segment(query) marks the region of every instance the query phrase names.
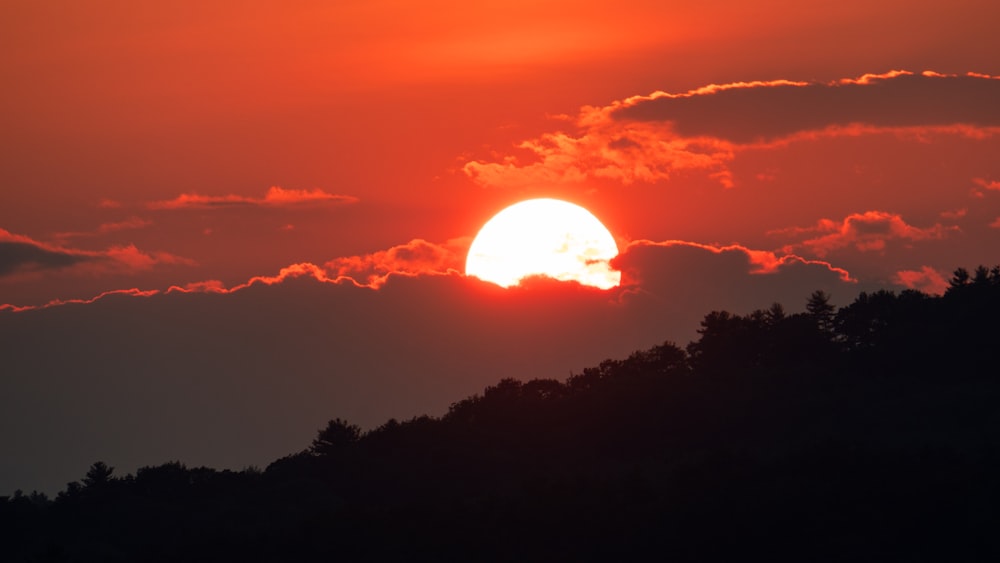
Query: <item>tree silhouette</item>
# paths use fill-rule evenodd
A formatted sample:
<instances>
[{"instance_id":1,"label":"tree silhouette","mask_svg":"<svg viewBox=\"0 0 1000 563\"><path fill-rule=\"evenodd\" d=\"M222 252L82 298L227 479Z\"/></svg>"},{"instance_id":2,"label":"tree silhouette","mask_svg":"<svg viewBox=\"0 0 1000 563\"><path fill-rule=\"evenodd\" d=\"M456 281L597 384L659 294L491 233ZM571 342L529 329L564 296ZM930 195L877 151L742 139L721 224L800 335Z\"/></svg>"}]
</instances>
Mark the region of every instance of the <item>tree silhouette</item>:
<instances>
[{"instance_id":1,"label":"tree silhouette","mask_svg":"<svg viewBox=\"0 0 1000 563\"><path fill-rule=\"evenodd\" d=\"M830 296L822 290L816 290L809 296L806 306L807 312L821 330L825 332L832 332L835 323L833 323L836 309L830 302Z\"/></svg>"},{"instance_id":2,"label":"tree silhouette","mask_svg":"<svg viewBox=\"0 0 1000 563\"><path fill-rule=\"evenodd\" d=\"M953 272L953 276L949 283L950 288L952 289L964 286L969 284L971 280L970 272L967 269L960 267Z\"/></svg>"},{"instance_id":3,"label":"tree silhouette","mask_svg":"<svg viewBox=\"0 0 1000 563\"><path fill-rule=\"evenodd\" d=\"M784 307L779 303L776 302L771 305L766 312L766 319L768 323L773 325L784 321L787 317Z\"/></svg>"},{"instance_id":4,"label":"tree silhouette","mask_svg":"<svg viewBox=\"0 0 1000 563\"><path fill-rule=\"evenodd\" d=\"M987 267L983 265L979 265L974 271L972 279L972 283L976 285L983 286L988 286L990 283L990 271Z\"/></svg>"},{"instance_id":5,"label":"tree silhouette","mask_svg":"<svg viewBox=\"0 0 1000 563\"><path fill-rule=\"evenodd\" d=\"M361 435L361 430L359 426L351 424L339 417L329 421L326 427L319 431L318 435L311 444L310 451L315 455L325 456L339 453L358 442Z\"/></svg>"},{"instance_id":6,"label":"tree silhouette","mask_svg":"<svg viewBox=\"0 0 1000 563\"><path fill-rule=\"evenodd\" d=\"M89 489L97 488L107 485L111 480L111 476L115 468L109 466L101 461L99 461L92 464L82 481L84 486Z\"/></svg>"}]
</instances>

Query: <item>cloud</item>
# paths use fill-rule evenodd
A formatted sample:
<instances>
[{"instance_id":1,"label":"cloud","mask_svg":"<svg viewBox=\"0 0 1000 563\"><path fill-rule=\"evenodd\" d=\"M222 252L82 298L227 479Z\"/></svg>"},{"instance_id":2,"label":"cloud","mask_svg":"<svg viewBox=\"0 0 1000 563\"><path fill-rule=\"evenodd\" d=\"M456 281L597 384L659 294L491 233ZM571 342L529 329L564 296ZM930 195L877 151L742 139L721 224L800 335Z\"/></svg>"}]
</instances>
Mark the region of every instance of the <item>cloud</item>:
<instances>
[{"instance_id":1,"label":"cloud","mask_svg":"<svg viewBox=\"0 0 1000 563\"><path fill-rule=\"evenodd\" d=\"M246 282L227 288L219 281L213 280L191 283L184 286L171 286L165 293L179 292L184 293L233 293L257 285L270 286L280 284L289 279L303 278L310 278L322 283L339 283L348 282L357 286L350 278L342 277L331 278L323 268L308 262L303 262L284 267L275 276L254 276Z\"/></svg>"},{"instance_id":2,"label":"cloud","mask_svg":"<svg viewBox=\"0 0 1000 563\"><path fill-rule=\"evenodd\" d=\"M959 227L947 226L938 223L926 228L920 228L907 224L900 215L882 211L867 211L862 213L851 214L839 221L821 219L815 226L803 228L799 227L770 231L769 234L797 236L812 234L821 234L788 246L787 249L806 248L818 256L823 257L835 250L851 246L861 252L884 251L889 240L902 240L911 242L924 240L943 239L948 233L957 231Z\"/></svg>"},{"instance_id":3,"label":"cloud","mask_svg":"<svg viewBox=\"0 0 1000 563\"><path fill-rule=\"evenodd\" d=\"M134 216L123 221L101 224L98 228L98 233L104 234L123 230L138 229L152 225L153 222Z\"/></svg>"},{"instance_id":4,"label":"cloud","mask_svg":"<svg viewBox=\"0 0 1000 563\"><path fill-rule=\"evenodd\" d=\"M9 311L17 313L66 305L77 304L92 304L109 297L123 295L127 296L148 297L161 293L157 290L141 290L137 288L104 291L93 297L85 299L69 299L63 300L57 299L40 306L27 305L25 306L18 306L10 304L0 304L0 311Z\"/></svg>"},{"instance_id":5,"label":"cloud","mask_svg":"<svg viewBox=\"0 0 1000 563\"><path fill-rule=\"evenodd\" d=\"M824 83L781 80L713 84L681 93L658 92L623 99L604 106L583 106L574 122L576 132L555 131L516 144L522 156L508 155L491 160L472 160L463 166L464 173L483 187L519 187L560 183L577 184L592 180L608 179L622 183L667 181L679 172L700 171L728 188L736 185L730 166L741 151L774 147L832 137L854 137L885 133L921 140L930 135L957 135L981 140L1000 133L1000 106L993 102L1000 96L1000 78L980 74L950 75L928 72L893 71Z\"/></svg>"},{"instance_id":6,"label":"cloud","mask_svg":"<svg viewBox=\"0 0 1000 563\"><path fill-rule=\"evenodd\" d=\"M858 123L888 128L961 124L992 128L1000 126L1000 107L994 102L1000 95L1000 79L978 75L948 75L932 72L917 74L907 71L894 71L884 74L868 74L856 79L843 79L828 83L812 82L771 81L712 85L680 94L661 92L628 99L605 111L612 120L627 122L670 122L675 133L684 137L710 137L738 144L771 141L805 131L816 131Z\"/></svg>"},{"instance_id":7,"label":"cloud","mask_svg":"<svg viewBox=\"0 0 1000 563\"><path fill-rule=\"evenodd\" d=\"M612 266L623 270L626 274L627 283L643 283L642 272L652 269L647 267L639 267L640 274L630 271L636 269L632 261L635 255L641 255L648 252L650 248L666 248L675 247L696 249L718 255L730 255L747 266L746 273L750 275L776 274L789 267L799 265L818 267L836 275L843 282L854 283L858 281L846 270L824 261L807 259L790 253L779 254L773 251L752 249L741 245L714 245L676 240L657 242L645 240L631 242L624 252L612 261ZM674 275L683 275L681 272Z\"/></svg>"},{"instance_id":8,"label":"cloud","mask_svg":"<svg viewBox=\"0 0 1000 563\"><path fill-rule=\"evenodd\" d=\"M464 258L470 242L468 236L439 244L420 239L369 254L335 258L321 266L307 262L292 264L283 268L274 276L255 276L242 283L228 287L220 280L207 280L171 286L164 290L153 289L143 290L134 289L110 291L89 299L62 300L56 299L38 306L5 304L4 308L14 311L26 311L76 303L92 303L110 295L131 295L143 297L175 293L205 293L230 294L258 285L278 285L290 279L309 278L322 283L343 284L375 290L379 289L394 277L443 276L464 276ZM845 269L826 261L808 259L788 252L754 249L741 245L717 245L677 240L660 241L638 240L629 243L611 263L612 267L625 271L621 291L629 292L638 287L647 285L642 272L659 270L648 262L637 268L633 261L634 255L642 255L646 248L696 248L700 254L732 256L742 265L739 270L748 275L775 275L796 265L824 270L842 282L856 284L858 280ZM158 263L189 263L183 259L160 253L147 254L139 251L133 246L110 248L105 254L134 269L147 269ZM540 283L536 280L519 284Z\"/></svg>"},{"instance_id":9,"label":"cloud","mask_svg":"<svg viewBox=\"0 0 1000 563\"><path fill-rule=\"evenodd\" d=\"M8 463L0 465L0 490L17 488L52 490L63 485L99 457L125 471L171 459L220 467L259 465L305 447L311 434L327 419L339 415L369 428L391 418L443 413L449 404L503 378L563 377L604 360L670 340L683 343L695 337L698 323L709 310L721 308L741 313L798 295L799 303L785 303L790 310L800 310L813 289L823 289L845 304L860 287L830 264L734 246L723 247L680 241L641 241L626 246L616 263L629 273L627 285L607 291L541 278L507 289L454 272L402 276L421 267L433 272L448 265L440 244L413 241L366 257L363 271L387 272L378 284L360 283L313 263L292 264L274 275L257 276L230 288L213 279L151 292L135 289L107 292L92 299L60 302L30 310L0 305L0 351L6 376L0 379L0 436Z\"/></svg>"},{"instance_id":10,"label":"cloud","mask_svg":"<svg viewBox=\"0 0 1000 563\"><path fill-rule=\"evenodd\" d=\"M968 208L959 208L961 209L950 210L944 211L939 214L941 218L951 220L956 220L961 219L968 214Z\"/></svg>"},{"instance_id":11,"label":"cloud","mask_svg":"<svg viewBox=\"0 0 1000 563\"><path fill-rule=\"evenodd\" d=\"M168 253L159 251L147 252L141 251L133 244L111 247L98 254L109 260L111 264L124 266L126 271L142 271L149 270L158 264L195 265L194 261Z\"/></svg>"},{"instance_id":12,"label":"cloud","mask_svg":"<svg viewBox=\"0 0 1000 563\"><path fill-rule=\"evenodd\" d=\"M273 185L262 198L257 198L233 194L218 196L203 195L192 193L182 194L173 199L150 202L146 206L151 209L162 210L193 209L212 209L245 206L274 207L315 204L348 204L358 202L355 196L331 194L320 189L306 190L286 189Z\"/></svg>"},{"instance_id":13,"label":"cloud","mask_svg":"<svg viewBox=\"0 0 1000 563\"><path fill-rule=\"evenodd\" d=\"M128 273L148 270L159 264L173 264L192 265L194 261L164 252L141 252L135 245L113 246L101 251L80 250L38 241L0 229L0 277L18 274L37 274L48 271L70 271L78 274L101 275L112 273Z\"/></svg>"},{"instance_id":14,"label":"cloud","mask_svg":"<svg viewBox=\"0 0 1000 563\"><path fill-rule=\"evenodd\" d=\"M445 275L459 275L464 268L464 256L471 241L467 238L458 238L441 245L418 239L385 250L363 255L336 258L321 266L307 262L292 264L283 268L274 276L255 276L242 283L227 287L221 280L206 280L170 286L164 290L156 289L140 290L136 288L107 291L88 299L54 299L39 305L0 304L0 310L19 312L57 307L64 305L94 303L107 297L122 295L144 297L175 293L203 293L230 294L258 285L270 286L280 284L290 279L309 278L322 283L343 284L378 290L392 276ZM112 247L100 255L83 254L84 259L95 260L102 255L128 269L137 270L148 270L158 263L179 264L191 264L191 261L164 253L143 253L133 245L121 247Z\"/></svg>"},{"instance_id":15,"label":"cloud","mask_svg":"<svg viewBox=\"0 0 1000 563\"><path fill-rule=\"evenodd\" d=\"M153 289L142 290L135 288L106 291L88 299L54 299L39 305L26 305L0 304L0 311L6 310L19 313L28 311L41 310L75 304L91 304L113 296L151 297L176 293L181 294L205 293L210 294L231 294L258 285L268 286L280 284L287 280L303 277L326 283L344 283L361 287L350 277L329 278L325 270L314 264L305 262L290 265L281 269L275 276L254 276L245 282L229 287L219 280L207 280L178 285L172 285L165 290ZM145 255L128 250L123 252L127 257L123 258L124 263L137 262L142 266L149 262L149 258Z\"/></svg>"},{"instance_id":16,"label":"cloud","mask_svg":"<svg viewBox=\"0 0 1000 563\"><path fill-rule=\"evenodd\" d=\"M351 277L363 285L378 287L385 283L391 274L413 275L426 274L447 274L464 270L464 259L471 241L467 238L452 240L445 244L436 244L420 239L415 239L406 244L395 246L387 250L364 255L338 258L327 262L325 266L335 277Z\"/></svg>"},{"instance_id":17,"label":"cloud","mask_svg":"<svg viewBox=\"0 0 1000 563\"><path fill-rule=\"evenodd\" d=\"M974 178L973 181L976 185L982 188L987 190L991 190L1000 191L1000 181L993 180L989 180L982 178Z\"/></svg>"},{"instance_id":18,"label":"cloud","mask_svg":"<svg viewBox=\"0 0 1000 563\"><path fill-rule=\"evenodd\" d=\"M145 228L153 224L153 222L136 216L132 216L124 220L116 222L103 223L94 231L81 231L56 233L53 238L64 239L82 237L88 237L107 234L121 231Z\"/></svg>"},{"instance_id":19,"label":"cloud","mask_svg":"<svg viewBox=\"0 0 1000 563\"><path fill-rule=\"evenodd\" d=\"M85 252L70 250L32 240L28 237L14 234L0 228L0 277L20 271L30 271L60 269L69 267L84 262L94 260L94 256Z\"/></svg>"},{"instance_id":20,"label":"cloud","mask_svg":"<svg viewBox=\"0 0 1000 563\"><path fill-rule=\"evenodd\" d=\"M473 161L464 164L463 171L473 180L483 186L519 187L560 183L581 183L591 178L612 180L625 184L666 180L679 171L702 170L715 175L727 186L729 175L725 167L734 157L734 148L728 143L709 138L691 139L673 135L669 128L639 124L622 128L616 123L588 124L581 135L575 136L562 132L545 134L537 139L522 142L517 147L532 154L533 162L527 163L513 157L507 157L499 162Z\"/></svg>"},{"instance_id":21,"label":"cloud","mask_svg":"<svg viewBox=\"0 0 1000 563\"><path fill-rule=\"evenodd\" d=\"M893 282L909 289L915 289L930 294L942 295L949 287L948 282L942 274L933 268L926 266L922 266L920 270L903 270L896 273Z\"/></svg>"}]
</instances>

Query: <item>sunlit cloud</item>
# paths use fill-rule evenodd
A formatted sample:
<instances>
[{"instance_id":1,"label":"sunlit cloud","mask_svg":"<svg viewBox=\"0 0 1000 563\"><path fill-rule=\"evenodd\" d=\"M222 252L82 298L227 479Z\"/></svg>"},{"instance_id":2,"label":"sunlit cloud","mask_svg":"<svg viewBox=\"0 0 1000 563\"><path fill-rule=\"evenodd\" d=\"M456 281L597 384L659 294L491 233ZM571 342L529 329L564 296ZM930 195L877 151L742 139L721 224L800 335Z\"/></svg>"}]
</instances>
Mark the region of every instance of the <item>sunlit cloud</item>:
<instances>
[{"instance_id":1,"label":"sunlit cloud","mask_svg":"<svg viewBox=\"0 0 1000 563\"><path fill-rule=\"evenodd\" d=\"M228 288L218 280L208 280L181 285L174 285L168 288L164 293L218 293L222 294L233 293L257 285L269 286L283 283L287 280L304 277L313 279L319 282L328 283L350 283L356 285L352 279L345 277L330 277L322 267L308 262L303 262L290 265L283 268L276 275L270 276L261 275L252 277L247 281Z\"/></svg>"},{"instance_id":2,"label":"sunlit cloud","mask_svg":"<svg viewBox=\"0 0 1000 563\"><path fill-rule=\"evenodd\" d=\"M360 284L375 288L384 284L390 275L448 274L462 270L466 253L471 240L467 238L450 240L445 244L436 244L420 239L415 239L405 244L395 246L386 250L363 255L337 258L326 263L325 267L335 277L350 277Z\"/></svg>"},{"instance_id":3,"label":"sunlit cloud","mask_svg":"<svg viewBox=\"0 0 1000 563\"><path fill-rule=\"evenodd\" d=\"M818 234L818 235L787 246L789 250L796 248L806 248L818 256L823 257L833 251L847 247L852 247L861 252L884 251L889 240L917 241L943 239L950 233L959 231L958 226L945 226L939 223L926 228L921 228L910 225L900 215L881 211L868 211L852 214L839 221L823 218L812 227L799 227L770 231L769 234L795 236Z\"/></svg>"},{"instance_id":4,"label":"sunlit cloud","mask_svg":"<svg viewBox=\"0 0 1000 563\"><path fill-rule=\"evenodd\" d=\"M87 299L54 299L40 305L26 305L0 304L0 310L19 312L48 308L71 304L89 304L113 295L121 295L137 297L150 297L164 294L185 293L231 294L255 286L271 286L283 283L291 279L310 278L320 283L342 284L373 289L381 287L392 274L411 275L456 274L457 258L455 246L437 245L420 240L414 240L407 244L393 247L388 250L367 255L341 258L328 262L327 267L335 271L332 276L326 268L307 262L292 264L283 268L275 275L262 275L252 277L245 282L228 287L220 280L206 280L171 286L164 290L156 289L141 290L136 288L107 291ZM138 252L131 247L110 251L118 260L137 268L152 266L151 257ZM462 239L450 244L467 246L468 241Z\"/></svg>"},{"instance_id":5,"label":"sunlit cloud","mask_svg":"<svg viewBox=\"0 0 1000 563\"><path fill-rule=\"evenodd\" d=\"M1000 181L994 180L989 180L982 178L974 178L973 181L976 185L982 188L987 190L991 190L1000 191Z\"/></svg>"},{"instance_id":6,"label":"sunlit cloud","mask_svg":"<svg viewBox=\"0 0 1000 563\"><path fill-rule=\"evenodd\" d=\"M150 270L157 264L195 265L195 261L164 252L147 252L141 251L133 244L121 246L114 246L107 249L101 254L112 260L114 264L120 264L126 266L127 270L138 271Z\"/></svg>"},{"instance_id":7,"label":"sunlit cloud","mask_svg":"<svg viewBox=\"0 0 1000 563\"><path fill-rule=\"evenodd\" d=\"M358 286L352 279L345 277L335 279L328 276L323 268L314 264L304 262L290 265L280 270L275 276L255 276L242 283L229 287L219 280L207 280L178 285L173 285L164 290L132 288L106 291L88 299L54 299L40 305L26 305L0 304L0 311L22 312L74 304L91 304L111 296L150 297L176 293L189 294L194 293L231 294L256 285L270 286L280 284L290 279L303 278L310 278L323 283L345 283ZM131 258L143 262L143 258Z\"/></svg>"},{"instance_id":8,"label":"sunlit cloud","mask_svg":"<svg viewBox=\"0 0 1000 563\"><path fill-rule=\"evenodd\" d=\"M922 266L920 270L904 270L897 272L892 282L910 289L915 289L930 294L942 295L948 288L949 284L943 275L935 269L928 266Z\"/></svg>"},{"instance_id":9,"label":"sunlit cloud","mask_svg":"<svg viewBox=\"0 0 1000 563\"><path fill-rule=\"evenodd\" d=\"M149 297L161 293L157 290L141 290L137 288L105 291L93 297L85 299L55 299L41 305L36 305L18 306L10 304L0 304L0 311L23 312L67 305L80 304L92 304L109 297L122 295L126 296L141 297Z\"/></svg>"},{"instance_id":10,"label":"sunlit cloud","mask_svg":"<svg viewBox=\"0 0 1000 563\"><path fill-rule=\"evenodd\" d=\"M43 304L22 306L10 304L3 305L0 309L19 312L71 304L92 303L111 295L150 297L163 294L183 293L232 294L254 286L274 286L293 279L306 278L325 284L344 285L376 291L382 289L393 277L458 277L478 285L483 283L460 273L470 241L467 237L438 244L419 239L381 251L364 255L343 257L332 260L322 266L307 262L292 264L281 269L277 274L255 276L242 283L229 286L218 280L208 280L172 285L164 289L125 289L106 292L89 299L53 300ZM695 250L705 257L697 268L704 269L717 255L730 265L732 256L744 264L741 275L757 276L781 274L798 265L826 273L841 283L853 283L857 281L848 271L825 261L809 259L796 254L754 249L740 245L716 245L677 240L659 241L640 240L629 243L612 262L613 267L631 271L623 286L608 291L609 295L633 292L638 285L648 290L643 271L658 271L660 258L651 261L635 258L646 248L672 249L677 248ZM159 259L169 259L139 252L132 247L110 251L115 259L134 268L149 268ZM529 283L525 287L543 287L550 292L553 286L547 282L541 285ZM684 275L679 273L675 275L679 279Z\"/></svg>"},{"instance_id":11,"label":"sunlit cloud","mask_svg":"<svg viewBox=\"0 0 1000 563\"><path fill-rule=\"evenodd\" d=\"M515 157L507 157L499 162L472 161L464 164L463 171L477 183L484 186L513 187L559 183L581 183L589 179L609 179L625 184L636 182L652 183L669 179L677 172L688 170L702 170L714 175L725 185L730 185L729 174L725 167L734 157L734 147L729 143L711 138L685 138L672 134L668 127L633 124L625 128L611 122L586 126L583 135L575 136L561 132L546 134L537 139L522 142L517 147L532 154L533 162L526 162Z\"/></svg>"},{"instance_id":12,"label":"sunlit cloud","mask_svg":"<svg viewBox=\"0 0 1000 563\"><path fill-rule=\"evenodd\" d=\"M648 95L634 96L603 106L584 106L571 124L575 132L555 131L516 144L521 154L502 155L492 160L471 160L462 169L478 185L493 187L519 187L557 183L576 184L595 179L608 179L622 183L667 181L680 171L701 171L724 187L734 187L736 182L730 167L741 151L769 149L827 138L891 134L901 139L924 142L935 135L954 135L974 139L988 139L1000 133L1000 78L976 74L960 75L925 72L895 71L827 82L777 80L712 84L681 93L657 92Z\"/></svg>"},{"instance_id":13,"label":"sunlit cloud","mask_svg":"<svg viewBox=\"0 0 1000 563\"><path fill-rule=\"evenodd\" d=\"M233 194L214 196L189 193L182 194L173 199L150 202L146 206L151 209L162 210L193 209L211 209L244 206L274 207L311 204L348 204L357 202L358 198L347 195L332 194L319 189L307 190L287 189L276 186L272 186L263 197L257 198Z\"/></svg>"}]
</instances>

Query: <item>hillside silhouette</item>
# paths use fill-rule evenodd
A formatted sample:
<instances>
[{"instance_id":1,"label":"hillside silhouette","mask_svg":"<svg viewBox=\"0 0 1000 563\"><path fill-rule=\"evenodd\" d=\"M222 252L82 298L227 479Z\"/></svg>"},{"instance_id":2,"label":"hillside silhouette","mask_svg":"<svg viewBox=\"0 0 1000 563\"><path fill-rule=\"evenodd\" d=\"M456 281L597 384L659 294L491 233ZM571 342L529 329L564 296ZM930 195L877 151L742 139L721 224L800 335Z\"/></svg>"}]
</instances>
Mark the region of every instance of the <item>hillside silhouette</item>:
<instances>
[{"instance_id":1,"label":"hillside silhouette","mask_svg":"<svg viewBox=\"0 0 1000 563\"><path fill-rule=\"evenodd\" d=\"M683 347L670 342L589 368L566 379L504 380L452 405L444 416L393 420L367 432L343 419L333 418L302 451L275 461L262 470L223 471L171 462L119 476L105 463L96 461L79 481L71 483L54 498L19 492L0 500L0 561L629 561L634 560L697 561L759 559L809 561L1000 561L1000 372L996 352L1000 329L1000 267L956 270L946 294L937 298L916 291L864 293L838 310L820 290L807 297L804 313L788 313L779 303L744 315L714 310L703 318L698 339Z\"/></svg>"}]
</instances>

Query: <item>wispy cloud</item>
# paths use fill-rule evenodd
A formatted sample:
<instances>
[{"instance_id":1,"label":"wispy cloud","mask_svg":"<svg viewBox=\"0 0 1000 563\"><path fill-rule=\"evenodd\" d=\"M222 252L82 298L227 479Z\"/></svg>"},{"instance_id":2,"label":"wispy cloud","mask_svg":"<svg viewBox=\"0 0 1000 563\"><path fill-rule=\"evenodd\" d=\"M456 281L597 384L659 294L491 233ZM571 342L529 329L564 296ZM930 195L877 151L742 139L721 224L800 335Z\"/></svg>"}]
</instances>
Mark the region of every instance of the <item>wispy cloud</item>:
<instances>
[{"instance_id":1,"label":"wispy cloud","mask_svg":"<svg viewBox=\"0 0 1000 563\"><path fill-rule=\"evenodd\" d=\"M961 209L949 210L943 211L939 214L941 218L949 220L956 220L961 219L968 214L968 208L959 208Z\"/></svg>"},{"instance_id":2,"label":"wispy cloud","mask_svg":"<svg viewBox=\"0 0 1000 563\"><path fill-rule=\"evenodd\" d=\"M133 216L121 221L100 224L97 229L93 231L84 231L62 232L54 234L54 238L63 240L71 238L88 237L112 233L127 230L141 229L152 225L154 222L135 216Z\"/></svg>"},{"instance_id":3,"label":"wispy cloud","mask_svg":"<svg viewBox=\"0 0 1000 563\"><path fill-rule=\"evenodd\" d=\"M287 189L276 186L272 186L263 197L258 198L241 195L231 194L218 196L189 193L182 194L173 199L150 202L146 206L151 209L162 210L195 209L210 209L245 206L275 207L314 204L346 204L358 202L358 198L347 195L332 194L319 189L307 190Z\"/></svg>"}]
</instances>

